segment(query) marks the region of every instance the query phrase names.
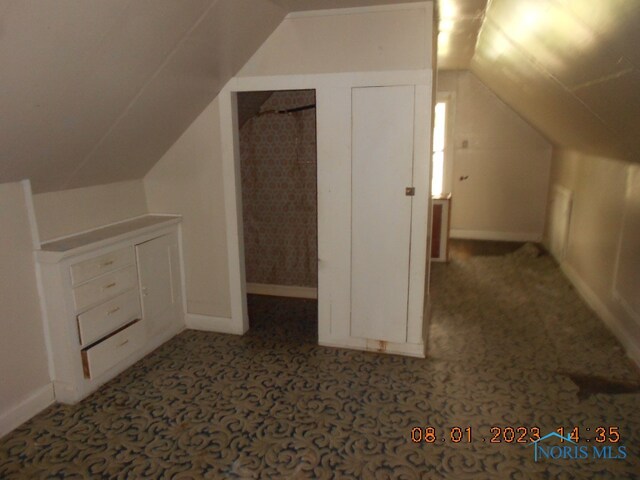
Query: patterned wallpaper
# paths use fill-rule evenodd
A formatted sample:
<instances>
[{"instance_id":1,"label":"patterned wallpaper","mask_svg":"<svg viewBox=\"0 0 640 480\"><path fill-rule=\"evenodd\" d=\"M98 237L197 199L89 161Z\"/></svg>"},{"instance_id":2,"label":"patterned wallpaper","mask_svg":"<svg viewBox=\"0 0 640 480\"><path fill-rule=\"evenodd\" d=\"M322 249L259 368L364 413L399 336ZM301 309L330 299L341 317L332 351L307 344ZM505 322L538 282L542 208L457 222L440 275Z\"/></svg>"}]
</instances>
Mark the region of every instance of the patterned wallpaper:
<instances>
[{"instance_id":1,"label":"patterned wallpaper","mask_svg":"<svg viewBox=\"0 0 640 480\"><path fill-rule=\"evenodd\" d=\"M266 114L250 118L240 129L240 142L246 269L247 282L256 283L317 287L317 191L316 168L316 113L314 109L288 114ZM287 109L315 103L315 90L275 92L261 107L261 111Z\"/></svg>"}]
</instances>

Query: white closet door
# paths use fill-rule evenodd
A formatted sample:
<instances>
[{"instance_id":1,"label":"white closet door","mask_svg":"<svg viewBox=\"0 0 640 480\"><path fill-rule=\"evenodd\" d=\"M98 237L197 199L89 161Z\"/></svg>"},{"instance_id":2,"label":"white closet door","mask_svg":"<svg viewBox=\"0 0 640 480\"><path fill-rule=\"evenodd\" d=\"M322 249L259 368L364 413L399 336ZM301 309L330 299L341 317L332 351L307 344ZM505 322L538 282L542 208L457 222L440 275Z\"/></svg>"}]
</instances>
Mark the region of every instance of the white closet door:
<instances>
[{"instance_id":1,"label":"white closet door","mask_svg":"<svg viewBox=\"0 0 640 480\"><path fill-rule=\"evenodd\" d=\"M412 186L415 90L413 86L354 88L352 92L352 269L351 292L351 336L393 342L405 342L407 337L407 315L412 197L406 195L405 188Z\"/></svg>"},{"instance_id":2,"label":"white closet door","mask_svg":"<svg viewBox=\"0 0 640 480\"><path fill-rule=\"evenodd\" d=\"M136 246L141 294L143 317L149 335L153 336L160 333L170 326L171 322L177 321L181 301L178 248L178 242L176 234L159 237Z\"/></svg>"}]
</instances>

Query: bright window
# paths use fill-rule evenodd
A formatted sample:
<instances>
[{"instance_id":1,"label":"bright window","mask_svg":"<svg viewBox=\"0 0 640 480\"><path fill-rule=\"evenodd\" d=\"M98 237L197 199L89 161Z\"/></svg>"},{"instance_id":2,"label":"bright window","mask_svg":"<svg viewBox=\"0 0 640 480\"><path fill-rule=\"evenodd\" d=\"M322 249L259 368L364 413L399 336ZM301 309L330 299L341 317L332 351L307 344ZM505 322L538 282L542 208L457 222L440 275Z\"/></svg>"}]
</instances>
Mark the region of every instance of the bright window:
<instances>
[{"instance_id":1,"label":"bright window","mask_svg":"<svg viewBox=\"0 0 640 480\"><path fill-rule=\"evenodd\" d=\"M432 196L439 196L443 194L444 174L444 155L446 136L446 102L440 102L436 104L434 120L433 143L432 168Z\"/></svg>"}]
</instances>

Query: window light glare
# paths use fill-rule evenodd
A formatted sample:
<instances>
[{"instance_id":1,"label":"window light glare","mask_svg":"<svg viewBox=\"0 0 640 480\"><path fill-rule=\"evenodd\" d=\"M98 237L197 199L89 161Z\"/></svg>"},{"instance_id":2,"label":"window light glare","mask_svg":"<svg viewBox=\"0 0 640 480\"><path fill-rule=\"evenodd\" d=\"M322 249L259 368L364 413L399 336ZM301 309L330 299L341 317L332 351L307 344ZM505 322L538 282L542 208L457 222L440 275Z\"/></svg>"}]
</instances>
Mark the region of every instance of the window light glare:
<instances>
[{"instance_id":1,"label":"window light glare","mask_svg":"<svg viewBox=\"0 0 640 480\"><path fill-rule=\"evenodd\" d=\"M433 140L432 173L432 178L431 191L433 196L442 196L444 185L444 153L446 137L446 102L438 102L435 107L434 121Z\"/></svg>"}]
</instances>

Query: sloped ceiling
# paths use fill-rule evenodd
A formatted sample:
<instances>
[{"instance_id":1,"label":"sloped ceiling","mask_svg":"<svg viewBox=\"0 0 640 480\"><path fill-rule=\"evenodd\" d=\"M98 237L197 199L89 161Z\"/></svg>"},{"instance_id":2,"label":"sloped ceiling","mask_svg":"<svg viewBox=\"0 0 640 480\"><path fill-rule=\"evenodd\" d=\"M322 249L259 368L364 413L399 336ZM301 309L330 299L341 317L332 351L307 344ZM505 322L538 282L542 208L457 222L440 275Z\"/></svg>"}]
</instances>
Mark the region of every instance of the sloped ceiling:
<instances>
[{"instance_id":1,"label":"sloped ceiling","mask_svg":"<svg viewBox=\"0 0 640 480\"><path fill-rule=\"evenodd\" d=\"M465 67L465 55L459 55L457 63L447 58L446 51L438 52L444 57L441 66L455 65L451 68L469 68L494 92L557 145L589 153L640 163L640 31L640 0L490 0L476 41L474 54ZM447 13L455 19L477 3L472 0L439 0L441 15L440 28L445 33ZM472 43L473 37L463 37ZM468 42L462 52L468 52ZM450 53L455 58L456 49Z\"/></svg>"},{"instance_id":2,"label":"sloped ceiling","mask_svg":"<svg viewBox=\"0 0 640 480\"><path fill-rule=\"evenodd\" d=\"M0 183L30 178L35 193L141 178L148 171L248 59L290 11L400 3L386 0L75 0L0 0ZM554 143L595 154L640 162L640 5L639 0L491 0L485 10L486 0L440 0L441 30L448 30L448 56L441 56L441 68L470 68L481 80Z\"/></svg>"},{"instance_id":3,"label":"sloped ceiling","mask_svg":"<svg viewBox=\"0 0 640 480\"><path fill-rule=\"evenodd\" d=\"M389 5L407 3L412 3L422 1L431 1L429 0L271 0L289 12L316 10L359 7L383 5Z\"/></svg>"},{"instance_id":4,"label":"sloped ceiling","mask_svg":"<svg viewBox=\"0 0 640 480\"><path fill-rule=\"evenodd\" d=\"M1 0L0 8L0 183L30 178L34 192L44 192L140 178L148 171L280 23L287 11L268 0Z\"/></svg>"},{"instance_id":5,"label":"sloped ceiling","mask_svg":"<svg viewBox=\"0 0 640 480\"><path fill-rule=\"evenodd\" d=\"M438 48L438 68L442 70L462 70L469 69L470 63L475 53L475 49L479 32L484 20L487 0L440 0L438 5L439 21Z\"/></svg>"},{"instance_id":6,"label":"sloped ceiling","mask_svg":"<svg viewBox=\"0 0 640 480\"><path fill-rule=\"evenodd\" d=\"M389 0L0 0L0 183L30 178L34 192L39 193L107 183L143 177L244 64L290 11L398 3Z\"/></svg>"}]
</instances>

